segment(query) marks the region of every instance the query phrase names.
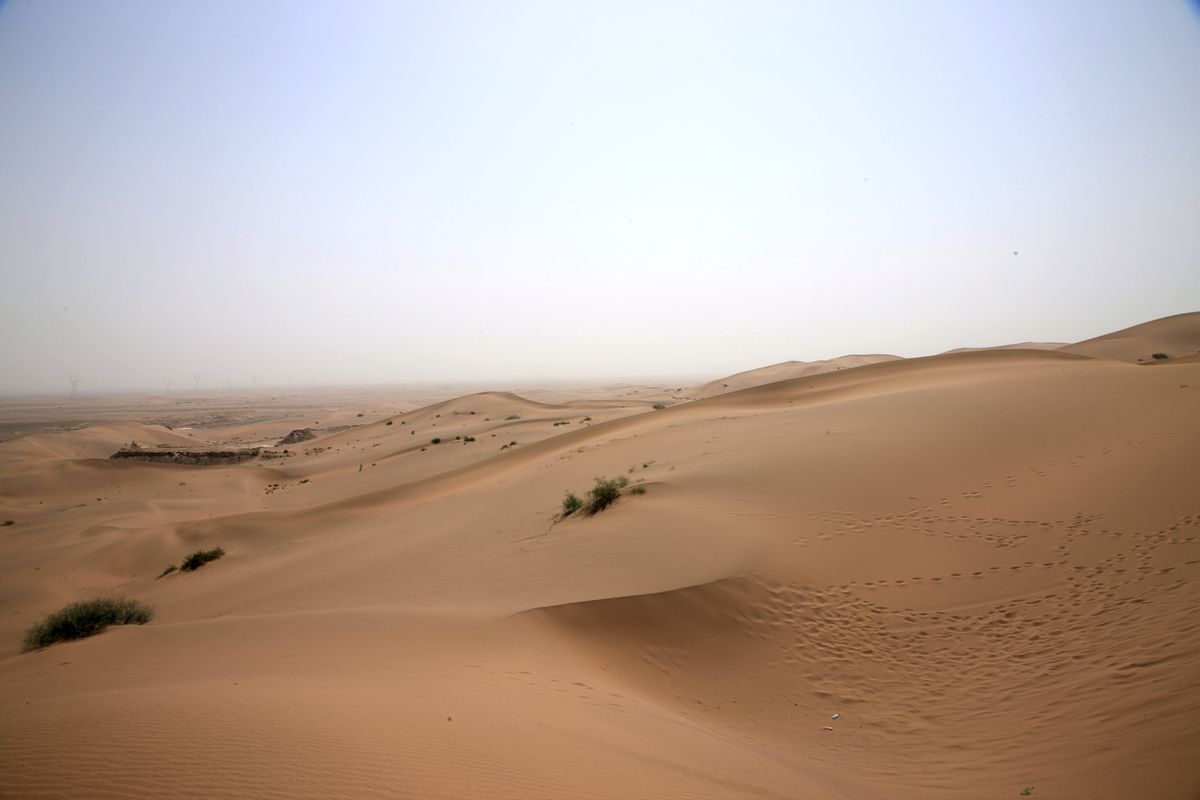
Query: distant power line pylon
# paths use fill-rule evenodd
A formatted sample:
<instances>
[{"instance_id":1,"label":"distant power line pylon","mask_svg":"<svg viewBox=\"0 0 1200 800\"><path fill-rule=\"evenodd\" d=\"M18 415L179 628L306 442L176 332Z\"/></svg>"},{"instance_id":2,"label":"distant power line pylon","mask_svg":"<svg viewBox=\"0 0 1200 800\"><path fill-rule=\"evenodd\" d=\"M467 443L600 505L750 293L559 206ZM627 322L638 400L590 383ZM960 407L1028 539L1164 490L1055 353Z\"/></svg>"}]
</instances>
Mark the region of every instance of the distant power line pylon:
<instances>
[{"instance_id":1,"label":"distant power line pylon","mask_svg":"<svg viewBox=\"0 0 1200 800\"><path fill-rule=\"evenodd\" d=\"M80 380L80 376L76 374L68 375L72 390L72 397L77 397L78 393L78 389Z\"/></svg>"}]
</instances>

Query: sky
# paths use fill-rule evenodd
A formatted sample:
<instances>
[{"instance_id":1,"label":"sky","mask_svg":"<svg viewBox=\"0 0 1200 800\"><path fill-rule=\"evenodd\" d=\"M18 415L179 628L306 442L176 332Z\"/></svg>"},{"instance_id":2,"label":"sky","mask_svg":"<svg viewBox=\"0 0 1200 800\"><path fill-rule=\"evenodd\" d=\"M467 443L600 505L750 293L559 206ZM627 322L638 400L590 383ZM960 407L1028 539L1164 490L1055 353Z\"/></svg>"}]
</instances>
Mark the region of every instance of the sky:
<instances>
[{"instance_id":1,"label":"sky","mask_svg":"<svg viewBox=\"0 0 1200 800\"><path fill-rule=\"evenodd\" d=\"M651 375L720 375L783 361L883 352L907 356L1025 340L1074 341L1200 306L1200 5L1184 2L652 2L313 3L132 0L11 0L0 5L0 393L66 392L75 374L83 392L174 387L528 380Z\"/></svg>"}]
</instances>

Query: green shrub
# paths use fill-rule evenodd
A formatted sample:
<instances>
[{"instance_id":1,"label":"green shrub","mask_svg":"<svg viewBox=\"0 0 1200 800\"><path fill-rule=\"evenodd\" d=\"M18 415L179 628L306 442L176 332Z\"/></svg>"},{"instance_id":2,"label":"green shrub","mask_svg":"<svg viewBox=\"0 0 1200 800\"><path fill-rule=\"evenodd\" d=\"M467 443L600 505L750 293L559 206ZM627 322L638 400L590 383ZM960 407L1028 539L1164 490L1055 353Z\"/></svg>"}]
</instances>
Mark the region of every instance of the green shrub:
<instances>
[{"instance_id":1,"label":"green shrub","mask_svg":"<svg viewBox=\"0 0 1200 800\"><path fill-rule=\"evenodd\" d=\"M507 420L505 421L518 420L522 418L518 415L512 414L505 418Z\"/></svg>"},{"instance_id":2,"label":"green shrub","mask_svg":"<svg viewBox=\"0 0 1200 800\"><path fill-rule=\"evenodd\" d=\"M431 439L431 443L437 445L435 444L440 444L442 440L441 439L440 437L435 437Z\"/></svg>"},{"instance_id":3,"label":"green shrub","mask_svg":"<svg viewBox=\"0 0 1200 800\"><path fill-rule=\"evenodd\" d=\"M1152 358L1156 360L1165 360L1169 358L1168 354L1161 352L1157 352L1152 354Z\"/></svg>"},{"instance_id":4,"label":"green shrub","mask_svg":"<svg viewBox=\"0 0 1200 800\"><path fill-rule=\"evenodd\" d=\"M615 481L619 489L625 488L629 482L627 477L623 476L619 476Z\"/></svg>"},{"instance_id":5,"label":"green shrub","mask_svg":"<svg viewBox=\"0 0 1200 800\"><path fill-rule=\"evenodd\" d=\"M170 565L161 572L157 578L161 578L176 571L179 568L175 565Z\"/></svg>"},{"instance_id":6,"label":"green shrub","mask_svg":"<svg viewBox=\"0 0 1200 800\"><path fill-rule=\"evenodd\" d=\"M596 477L594 487L588 491L588 498L584 511L589 515L593 515L605 509L616 501L619 496L621 487L619 480Z\"/></svg>"},{"instance_id":7,"label":"green shrub","mask_svg":"<svg viewBox=\"0 0 1200 800\"><path fill-rule=\"evenodd\" d=\"M660 402L653 404L652 408L655 410L664 410L667 406Z\"/></svg>"},{"instance_id":8,"label":"green shrub","mask_svg":"<svg viewBox=\"0 0 1200 800\"><path fill-rule=\"evenodd\" d=\"M218 547L213 549L204 551L198 551L185 558L180 567L180 571L193 571L203 566L209 562L220 558L226 553L222 548Z\"/></svg>"},{"instance_id":9,"label":"green shrub","mask_svg":"<svg viewBox=\"0 0 1200 800\"><path fill-rule=\"evenodd\" d=\"M122 598L106 598L102 597L70 604L28 630L24 640L24 651L36 650L57 642L84 638L100 632L111 625L136 624L145 624L153 618L153 609L135 601Z\"/></svg>"},{"instance_id":10,"label":"green shrub","mask_svg":"<svg viewBox=\"0 0 1200 800\"><path fill-rule=\"evenodd\" d=\"M644 495L646 492L646 488L643 484L639 484L634 486L630 490L632 494L637 495Z\"/></svg>"},{"instance_id":11,"label":"green shrub","mask_svg":"<svg viewBox=\"0 0 1200 800\"><path fill-rule=\"evenodd\" d=\"M577 495L572 492L568 491L562 501L562 517L565 518L577 511L583 506L583 501Z\"/></svg>"}]
</instances>

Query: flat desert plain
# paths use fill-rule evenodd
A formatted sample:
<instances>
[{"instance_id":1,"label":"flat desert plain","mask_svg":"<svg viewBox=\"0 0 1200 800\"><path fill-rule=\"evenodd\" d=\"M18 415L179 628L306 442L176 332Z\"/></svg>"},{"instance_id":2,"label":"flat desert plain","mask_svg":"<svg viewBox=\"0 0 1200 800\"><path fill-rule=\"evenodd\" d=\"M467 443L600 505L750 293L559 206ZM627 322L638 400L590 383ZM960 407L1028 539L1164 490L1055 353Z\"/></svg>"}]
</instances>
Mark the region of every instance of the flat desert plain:
<instances>
[{"instance_id":1,"label":"flat desert plain","mask_svg":"<svg viewBox=\"0 0 1200 800\"><path fill-rule=\"evenodd\" d=\"M1084 342L969 349L923 358L868 355L781 364L695 385L545 387L517 392L373 389L6 399L0 407L0 556L0 794L5 797L718 798L1107 799L1200 798L1200 313L1166 318ZM64 604L99 596L124 596L154 607L153 620L22 653L25 631ZM566 491L585 497L597 477L625 479L617 501L598 513L560 516ZM160 455L251 449L243 460L180 464ZM194 571L160 574L192 552L220 547L226 555ZM277 445L293 429L310 429L313 439Z\"/></svg>"}]
</instances>

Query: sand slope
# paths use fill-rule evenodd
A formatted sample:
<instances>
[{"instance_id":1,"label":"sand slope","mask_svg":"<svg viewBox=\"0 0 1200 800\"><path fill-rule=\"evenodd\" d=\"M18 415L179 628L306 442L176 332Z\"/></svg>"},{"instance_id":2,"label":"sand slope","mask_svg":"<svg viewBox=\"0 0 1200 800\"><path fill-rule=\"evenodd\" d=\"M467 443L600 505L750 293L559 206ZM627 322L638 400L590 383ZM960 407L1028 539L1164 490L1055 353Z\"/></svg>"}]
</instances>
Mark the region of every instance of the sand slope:
<instances>
[{"instance_id":1,"label":"sand slope","mask_svg":"<svg viewBox=\"0 0 1200 800\"><path fill-rule=\"evenodd\" d=\"M1164 353L1173 359L1192 357L1200 352L1200 311L1176 315L1145 323L1060 348L1065 351L1101 358L1130 362L1154 362L1153 353Z\"/></svg>"},{"instance_id":2,"label":"sand slope","mask_svg":"<svg viewBox=\"0 0 1200 800\"><path fill-rule=\"evenodd\" d=\"M469 396L304 443L309 452L266 463L204 468L122 463L72 455L92 433L34 460L20 440L0 453L0 513L18 523L0 531L0 793L6 796L455 797L1009 798L1032 786L1036 798L1195 798L1200 790L1200 699L1193 690L1200 671L1200 363L1152 369L1065 351L1001 349L899 360L773 382L655 411L639 402L552 405L497 393ZM64 601L115 590L156 605L155 622L19 655L22 630ZM620 475L647 488L593 517L555 518L564 490L584 491L595 475ZM195 573L154 577L189 550L220 544L229 555ZM473 444L416 445L432 435L477 437Z\"/></svg>"}]
</instances>

